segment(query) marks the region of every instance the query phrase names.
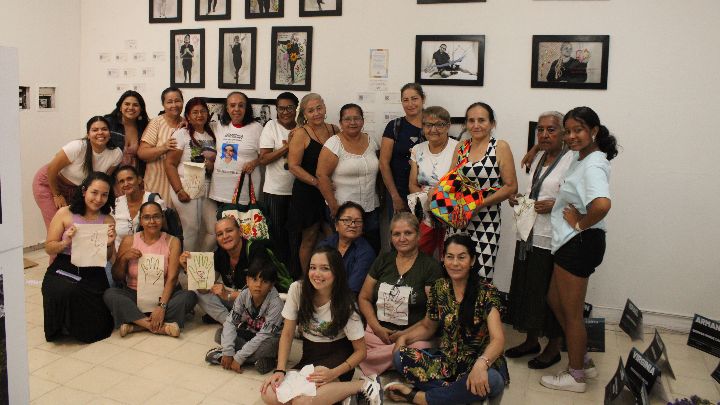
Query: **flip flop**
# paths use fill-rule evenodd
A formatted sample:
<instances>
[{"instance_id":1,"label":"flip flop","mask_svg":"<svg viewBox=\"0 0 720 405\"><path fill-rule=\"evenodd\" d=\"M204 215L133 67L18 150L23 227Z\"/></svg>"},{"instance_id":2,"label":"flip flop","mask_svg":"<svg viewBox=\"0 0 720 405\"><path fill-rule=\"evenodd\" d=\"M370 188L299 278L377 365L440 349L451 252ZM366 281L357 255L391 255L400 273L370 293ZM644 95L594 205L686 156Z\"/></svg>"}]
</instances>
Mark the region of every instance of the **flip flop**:
<instances>
[{"instance_id":1,"label":"flip flop","mask_svg":"<svg viewBox=\"0 0 720 405\"><path fill-rule=\"evenodd\" d=\"M390 382L383 387L384 392L390 396L394 396L400 398L411 405L416 395L419 391L416 387L410 387L400 382ZM408 394L404 394L396 390L390 389L389 388L394 386L402 386L407 387L412 389Z\"/></svg>"}]
</instances>

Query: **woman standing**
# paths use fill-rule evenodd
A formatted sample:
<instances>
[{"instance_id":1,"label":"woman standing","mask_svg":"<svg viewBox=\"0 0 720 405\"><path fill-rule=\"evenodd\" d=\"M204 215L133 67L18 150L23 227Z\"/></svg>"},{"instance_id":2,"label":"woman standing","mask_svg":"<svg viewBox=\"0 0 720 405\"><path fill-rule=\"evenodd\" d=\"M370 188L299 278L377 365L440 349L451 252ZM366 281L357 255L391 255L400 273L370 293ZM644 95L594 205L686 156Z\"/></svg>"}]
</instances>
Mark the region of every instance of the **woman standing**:
<instances>
[{"instance_id":1,"label":"woman standing","mask_svg":"<svg viewBox=\"0 0 720 405\"><path fill-rule=\"evenodd\" d=\"M436 187L440 179L444 176L451 165L454 152L458 142L448 136L450 124L450 116L447 110L442 107L427 107L423 112L423 129L427 141L415 145L411 150L409 190L412 193L427 193ZM419 246L421 251L431 256L440 251L444 240L445 229L436 221L432 221L431 214L426 213L424 219L420 224L420 237ZM430 197L425 194L418 197L426 200Z\"/></svg>"},{"instance_id":2,"label":"woman standing","mask_svg":"<svg viewBox=\"0 0 720 405\"><path fill-rule=\"evenodd\" d=\"M207 251L211 249L214 243L214 235L215 214L209 211L205 211L203 206L207 200L207 190L209 186L209 180L206 176L212 173L215 156L215 136L209 124L209 111L206 103L203 98L195 97L188 101L185 107L185 119L188 123L188 127L179 129L174 136L177 142L176 149L168 151L164 164L171 188L170 193L173 205L178 212L182 224L184 240L184 249L190 251ZM203 163L204 167L201 184L193 184L185 174L186 170L193 170L186 168L185 163ZM204 212L209 212L205 217Z\"/></svg>"},{"instance_id":3,"label":"woman standing","mask_svg":"<svg viewBox=\"0 0 720 405\"><path fill-rule=\"evenodd\" d=\"M561 113L553 111L540 114L536 130L537 144L543 153L539 154L531 166L532 176L524 195L534 201L535 221L530 234L524 242L520 237L516 243L515 255L510 292L510 312L514 328L527 334L525 342L505 351L505 357L516 358L540 352L539 337L545 335L550 339L543 353L528 362L528 367L532 369L544 369L560 361L560 345L562 338L562 333L547 303L547 293L553 271L553 258L551 253L552 227L550 221L550 214L560 189L560 185L572 160L572 153L566 153L563 140L564 130ZM516 196L511 196L509 200L510 206L517 206Z\"/></svg>"},{"instance_id":4,"label":"woman standing","mask_svg":"<svg viewBox=\"0 0 720 405\"><path fill-rule=\"evenodd\" d=\"M261 172L255 169L259 163L259 145L262 126L255 122L253 118L252 108L245 93L235 91L230 93L226 99L226 108L220 120L220 125L213 129L216 136L216 149L224 151L223 164L214 166L210 187L209 199L219 203L231 203L240 176L250 175L256 196L260 194L261 178ZM249 204L249 181L245 180L237 202L243 204ZM215 212L215 204L209 203L207 207L208 215Z\"/></svg>"},{"instance_id":5,"label":"woman standing","mask_svg":"<svg viewBox=\"0 0 720 405\"><path fill-rule=\"evenodd\" d=\"M192 44L190 44L190 35L186 34L184 38L184 42L181 46L179 52L182 63L184 83L192 83L192 71L194 52L194 48Z\"/></svg>"},{"instance_id":6,"label":"woman standing","mask_svg":"<svg viewBox=\"0 0 720 405\"><path fill-rule=\"evenodd\" d=\"M416 83L408 83L401 88L401 100L405 116L389 122L384 130L380 150L379 165L384 185L389 195L388 202L390 218L396 212L407 210L407 196L409 192L408 186L410 175L410 150L417 144L423 141L422 122L422 111L426 96L421 86Z\"/></svg>"},{"instance_id":7,"label":"woman standing","mask_svg":"<svg viewBox=\"0 0 720 405\"><path fill-rule=\"evenodd\" d=\"M297 120L298 126L289 134L288 166L290 171L295 177L290 204L290 217L288 223L289 228L296 234L301 235L298 254L300 267L304 274L307 270L312 250L316 245L322 233L329 237L330 229L326 219L324 198L319 189L319 183L315 175L321 150L326 141L338 132L338 128L334 125L325 123L326 115L326 108L322 97L315 93L309 93L301 99ZM293 271L296 278L300 275L298 271Z\"/></svg>"},{"instance_id":8,"label":"woman standing","mask_svg":"<svg viewBox=\"0 0 720 405\"><path fill-rule=\"evenodd\" d=\"M144 100L138 92L132 90L128 90L121 95L116 104L116 108L109 114L104 117L109 121L109 126L111 137L111 144L123 151L123 156L121 165L129 165L140 169L137 153L139 145L140 138L148 124L149 118L147 114Z\"/></svg>"},{"instance_id":9,"label":"woman standing","mask_svg":"<svg viewBox=\"0 0 720 405\"><path fill-rule=\"evenodd\" d=\"M567 341L569 362L568 369L555 376L543 376L540 382L545 387L576 392L584 392L586 388L585 378L597 377L597 371L586 350L587 336L583 318L583 308L589 277L602 262L605 250L605 218L611 207L609 188L610 162L617 154L616 140L600 122L598 115L590 107L576 107L564 116L565 140L572 153L573 161L567 171L551 213L552 235L551 250L554 256L554 269L548 293L548 302L563 329Z\"/></svg>"},{"instance_id":10,"label":"woman standing","mask_svg":"<svg viewBox=\"0 0 720 405\"><path fill-rule=\"evenodd\" d=\"M349 201L357 202L365 210L364 220L364 229L366 238L377 254L380 249L379 222L379 199L375 187L378 170L378 163L377 152L379 147L373 138L362 132L364 120L362 108L355 104L346 104L341 108L340 113L341 132L329 138L322 149L318 161L316 173L319 188L329 209L332 219L336 216L339 205Z\"/></svg>"},{"instance_id":11,"label":"woman standing","mask_svg":"<svg viewBox=\"0 0 720 405\"><path fill-rule=\"evenodd\" d=\"M77 231L76 224L108 224L107 259L111 259L114 253L115 223L110 213L114 204L114 195L109 175L101 172L91 172L76 190L69 206L60 208L50 223L44 249L48 255L55 256L47 270L42 285L45 339L52 342L66 333L83 343L91 343L108 337L112 331L112 317L102 301L103 292L109 287L104 266L92 267L77 267L71 263L72 247L72 239Z\"/></svg>"},{"instance_id":12,"label":"woman standing","mask_svg":"<svg viewBox=\"0 0 720 405\"><path fill-rule=\"evenodd\" d=\"M453 235L446 240L444 247L444 264L447 276L438 280L431 287L427 308L427 315L411 331L397 338L394 359L395 368L414 385L413 389L400 383L386 384L386 390L392 400L420 404L441 404L448 405L481 402L486 398L498 396L510 381L506 362L502 355L504 343L504 335L500 315L501 304L494 286L482 282L474 268L475 259L474 242L466 235ZM431 338L440 327L440 349L431 352L405 346L410 343Z\"/></svg>"},{"instance_id":13,"label":"woman standing","mask_svg":"<svg viewBox=\"0 0 720 405\"><path fill-rule=\"evenodd\" d=\"M135 233L139 223L139 209L142 203L149 201L152 193L144 190L142 183L144 183L136 168L132 166L120 166L115 173L115 182L116 186L123 194L116 198L113 214L116 224L116 231L117 235L115 243L117 249L124 237ZM165 210L165 202L158 196L152 200L161 205L162 209Z\"/></svg>"},{"instance_id":14,"label":"woman standing","mask_svg":"<svg viewBox=\"0 0 720 405\"><path fill-rule=\"evenodd\" d=\"M500 203L517 192L517 183L512 153L508 144L502 140L497 140L491 135L496 123L492 108L487 103L477 102L468 107L465 114L466 126L471 138L458 144L453 165L465 162L460 169L461 173L474 183L475 187L483 189L493 187L499 188L496 192L487 196L476 209L472 217L462 229L448 229L449 234L465 229L476 243L475 256L479 266L479 275L487 281L492 282L494 267L494 261L497 254L500 234Z\"/></svg>"},{"instance_id":15,"label":"woman standing","mask_svg":"<svg viewBox=\"0 0 720 405\"><path fill-rule=\"evenodd\" d=\"M72 141L65 145L54 157L50 163L40 168L36 173L33 180L33 195L42 215L47 229L58 210L66 205L75 193L81 183L91 173L97 171L111 175L122 159L122 151L109 144L110 138L109 123L104 117L94 116L88 120L86 126L87 136L82 139Z\"/></svg>"},{"instance_id":16,"label":"woman standing","mask_svg":"<svg viewBox=\"0 0 720 405\"><path fill-rule=\"evenodd\" d=\"M265 380L261 389L262 399L267 404L282 404L278 401L276 390L283 381L287 371L287 362L296 328L299 324L302 334L302 359L293 367L299 369L308 364L315 365L314 372L306 378L317 385L317 395L312 398L295 397L301 401L311 399L313 403L328 404L339 402L356 393L364 393L371 404L381 404L382 392L378 383L366 377L361 380L351 381L356 366L364 359L366 351L363 337L362 322L356 310L352 294L348 288L341 257L335 249L327 247L317 249L312 256L310 265L302 280L291 284L283 312L284 324L279 344L277 367L271 376Z\"/></svg>"},{"instance_id":17,"label":"woman standing","mask_svg":"<svg viewBox=\"0 0 720 405\"><path fill-rule=\"evenodd\" d=\"M179 88L169 87L162 91L161 97L164 113L150 121L141 139L141 143L138 152L138 157L148 163L144 176L145 189L152 192L159 193L163 200L171 207L170 196L170 185L165 170L164 162L167 152L177 147L177 141L172 135L182 124L183 95Z\"/></svg>"},{"instance_id":18,"label":"woman standing","mask_svg":"<svg viewBox=\"0 0 720 405\"><path fill-rule=\"evenodd\" d=\"M112 271L114 280L125 283L123 288L110 288L105 291L103 298L115 321L115 327L120 329L120 337L136 331L148 330L153 333L178 337L186 316L193 308L197 300L193 291L181 290L178 281L178 261L180 253L180 240L162 231L164 217L160 205L154 202L146 202L140 208L140 218L141 230L131 236L125 237L122 241ZM164 259L164 288L162 294L158 299L157 307L147 316L137 307L138 267L139 259L146 254L162 255Z\"/></svg>"},{"instance_id":19,"label":"woman standing","mask_svg":"<svg viewBox=\"0 0 720 405\"><path fill-rule=\"evenodd\" d=\"M358 300L360 309L367 322L365 333L365 339L367 346L367 358L359 365L365 375L380 374L391 367L393 347L398 338L424 317L426 308L427 298L431 286L441 275L441 270L437 261L421 252L418 245L419 237L419 226L416 216L407 212L402 212L395 215L390 224L391 242L395 250L380 255L373 264L364 283ZM415 342L412 347L423 349L430 347L429 338Z\"/></svg>"},{"instance_id":20,"label":"woman standing","mask_svg":"<svg viewBox=\"0 0 720 405\"><path fill-rule=\"evenodd\" d=\"M240 42L240 37L237 35L234 36L233 44L230 45L234 70L234 75L235 83L238 84L239 75L239 71L242 66L242 48Z\"/></svg>"}]
</instances>

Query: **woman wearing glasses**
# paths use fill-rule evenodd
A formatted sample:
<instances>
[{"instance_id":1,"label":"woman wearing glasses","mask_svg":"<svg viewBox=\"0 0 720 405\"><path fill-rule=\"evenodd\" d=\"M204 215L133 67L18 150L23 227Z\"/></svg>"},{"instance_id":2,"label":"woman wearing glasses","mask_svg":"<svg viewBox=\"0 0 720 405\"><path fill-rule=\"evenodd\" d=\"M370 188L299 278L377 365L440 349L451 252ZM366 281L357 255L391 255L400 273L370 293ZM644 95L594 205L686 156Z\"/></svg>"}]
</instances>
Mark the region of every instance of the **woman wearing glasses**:
<instances>
[{"instance_id":1,"label":"woman wearing glasses","mask_svg":"<svg viewBox=\"0 0 720 405\"><path fill-rule=\"evenodd\" d=\"M359 204L365 210L364 221L364 229L366 238L377 254L380 249L379 224L379 199L375 188L379 165L377 154L380 147L373 138L362 131L364 123L362 108L355 104L345 104L340 111L341 133L328 139L321 151L316 172L320 190L329 208L331 217L336 217L339 205L347 201L353 201Z\"/></svg>"},{"instance_id":2,"label":"woman wearing glasses","mask_svg":"<svg viewBox=\"0 0 720 405\"><path fill-rule=\"evenodd\" d=\"M290 131L296 127L295 114L299 102L296 96L288 92L279 94L276 100L277 115L276 119L268 121L265 125L260 137L260 164L265 166L266 173L263 188L263 201L265 205L271 241L276 249L276 254L283 263L289 266L289 242L287 230L288 213L293 184L295 178L289 170L287 165L288 141Z\"/></svg>"},{"instance_id":3,"label":"woman wearing glasses","mask_svg":"<svg viewBox=\"0 0 720 405\"><path fill-rule=\"evenodd\" d=\"M345 269L350 289L357 295L360 291L370 267L375 259L376 255L369 243L362 237L363 231L363 223L364 211L361 205L351 201L348 201L341 205L338 209L335 219L335 226L337 233L329 237L319 244L322 246L329 246L338 250L342 256Z\"/></svg>"},{"instance_id":4,"label":"woman wearing glasses","mask_svg":"<svg viewBox=\"0 0 720 405\"><path fill-rule=\"evenodd\" d=\"M113 214L116 224L116 230L117 236L115 241L117 249L125 236L134 234L139 224L139 209L142 204L149 201L152 193L143 189L143 180L134 166L125 165L120 167L115 173L116 188L124 194L116 198ZM165 202L156 194L153 200L159 204L165 211Z\"/></svg>"},{"instance_id":5,"label":"woman wearing glasses","mask_svg":"<svg viewBox=\"0 0 720 405\"><path fill-rule=\"evenodd\" d=\"M214 246L214 232L215 216L214 210L205 209L209 184L209 174L213 171L215 156L215 135L209 124L209 113L207 105L203 98L194 97L186 103L184 116L188 123L188 127L179 129L174 135L177 143L174 149L169 151L165 160L165 169L171 187L170 194L174 208L177 210L183 228L184 244L183 249L190 251L208 251ZM185 174L190 170L198 170L184 163L200 163L204 164L201 179Z\"/></svg>"},{"instance_id":6,"label":"woman wearing glasses","mask_svg":"<svg viewBox=\"0 0 720 405\"><path fill-rule=\"evenodd\" d=\"M416 197L426 201L420 201L424 207L428 207L427 201L429 197L427 193L436 187L439 181L446 173L452 162L453 155L458 142L448 136L450 124L450 113L442 107L433 106L426 108L423 112L423 130L427 140L411 148L409 189L411 193L424 193ZM423 220L420 224L420 236L419 247L421 251L431 256L440 251L443 244L445 229L436 221L432 221L432 214L426 213Z\"/></svg>"},{"instance_id":7,"label":"woman wearing glasses","mask_svg":"<svg viewBox=\"0 0 720 405\"><path fill-rule=\"evenodd\" d=\"M409 212L402 212L395 215L390 224L390 232L391 242L395 250L381 255L374 262L362 287L358 300L360 310L367 322L365 333L365 340L367 347L367 358L359 365L365 375L380 374L391 367L394 342L410 327L424 318L428 294L431 286L442 275L440 266L436 260L419 251L419 224L417 218ZM412 346L421 349L431 347L430 341L418 341Z\"/></svg>"},{"instance_id":8,"label":"woman wearing glasses","mask_svg":"<svg viewBox=\"0 0 720 405\"><path fill-rule=\"evenodd\" d=\"M131 236L127 236L122 240L112 271L114 280L126 284L121 288L110 288L105 291L103 298L113 317L121 337L136 331L148 330L153 333L178 337L186 316L194 307L197 299L192 291L181 290L178 281L178 263L180 252L180 241L162 230L164 226L162 208L155 202L146 202L140 208L140 220L141 230ZM139 260L145 254L161 255L165 258L162 266L164 277L164 288L155 308L149 315L141 311L137 305L138 272Z\"/></svg>"}]
</instances>

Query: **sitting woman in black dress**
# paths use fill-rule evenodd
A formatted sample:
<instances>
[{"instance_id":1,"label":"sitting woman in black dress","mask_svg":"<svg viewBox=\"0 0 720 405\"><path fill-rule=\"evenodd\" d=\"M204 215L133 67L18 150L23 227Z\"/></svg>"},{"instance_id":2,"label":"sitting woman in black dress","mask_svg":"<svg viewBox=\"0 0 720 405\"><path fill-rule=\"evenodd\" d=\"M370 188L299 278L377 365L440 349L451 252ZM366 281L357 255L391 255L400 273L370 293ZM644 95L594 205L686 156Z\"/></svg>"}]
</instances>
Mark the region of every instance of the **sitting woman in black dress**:
<instances>
[{"instance_id":1,"label":"sitting woman in black dress","mask_svg":"<svg viewBox=\"0 0 720 405\"><path fill-rule=\"evenodd\" d=\"M104 339L111 334L113 325L111 315L103 301L103 292L109 287L104 266L92 267L77 267L71 263L71 252L72 239L77 230L76 225L83 224L108 224L107 255L108 260L114 255L115 222L110 213L115 201L110 176L101 172L92 172L82 183L73 197L69 206L60 208L53 218L49 226L44 250L51 256L51 263L47 270L42 285L45 337L47 341L53 341L66 334L82 342L89 343Z\"/></svg>"}]
</instances>

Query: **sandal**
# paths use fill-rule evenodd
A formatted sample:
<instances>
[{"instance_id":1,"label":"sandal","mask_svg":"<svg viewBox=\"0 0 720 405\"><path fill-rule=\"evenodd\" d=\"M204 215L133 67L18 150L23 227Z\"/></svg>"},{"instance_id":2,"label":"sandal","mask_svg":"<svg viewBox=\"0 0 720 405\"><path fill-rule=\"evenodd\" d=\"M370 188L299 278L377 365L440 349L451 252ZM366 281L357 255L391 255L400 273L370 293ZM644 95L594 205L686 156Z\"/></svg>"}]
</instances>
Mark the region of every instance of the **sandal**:
<instances>
[{"instance_id":1,"label":"sandal","mask_svg":"<svg viewBox=\"0 0 720 405\"><path fill-rule=\"evenodd\" d=\"M408 387L407 385L400 382L390 382L383 387L383 390L390 396L393 401L397 402L397 400L391 397L400 398L407 403L412 404L415 397L420 390L415 387L409 387L411 390L409 393L405 394L397 390L389 389L394 386L401 386Z\"/></svg>"}]
</instances>

